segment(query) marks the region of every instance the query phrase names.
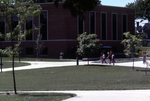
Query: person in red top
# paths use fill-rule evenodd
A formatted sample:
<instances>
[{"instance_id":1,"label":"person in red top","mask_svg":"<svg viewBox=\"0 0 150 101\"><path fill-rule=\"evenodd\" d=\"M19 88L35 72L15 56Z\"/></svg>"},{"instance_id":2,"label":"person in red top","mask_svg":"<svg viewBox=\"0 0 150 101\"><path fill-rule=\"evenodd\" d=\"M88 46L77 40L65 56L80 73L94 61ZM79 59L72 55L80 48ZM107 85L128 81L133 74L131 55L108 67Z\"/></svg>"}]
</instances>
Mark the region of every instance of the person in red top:
<instances>
[{"instance_id":1,"label":"person in red top","mask_svg":"<svg viewBox=\"0 0 150 101\"><path fill-rule=\"evenodd\" d=\"M146 60L146 52L143 52L143 56L142 54L143 60L143 64L145 64Z\"/></svg>"}]
</instances>

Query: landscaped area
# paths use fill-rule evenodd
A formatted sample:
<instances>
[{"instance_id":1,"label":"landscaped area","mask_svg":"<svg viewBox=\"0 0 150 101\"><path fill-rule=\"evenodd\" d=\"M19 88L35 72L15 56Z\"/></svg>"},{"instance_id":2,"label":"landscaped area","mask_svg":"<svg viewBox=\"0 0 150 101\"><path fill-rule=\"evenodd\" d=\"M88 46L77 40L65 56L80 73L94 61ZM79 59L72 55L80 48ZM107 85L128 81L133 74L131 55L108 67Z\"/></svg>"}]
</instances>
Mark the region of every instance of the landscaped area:
<instances>
[{"instance_id":1,"label":"landscaped area","mask_svg":"<svg viewBox=\"0 0 150 101\"><path fill-rule=\"evenodd\" d=\"M110 66L106 66L100 65L96 66L92 65L90 66L74 66L55 68L50 68L38 69L30 70L16 71L15 74L16 74L17 90L37 90L35 91L42 90L108 90L135 89L149 89L150 87L149 82L150 84L149 76L141 76L145 73L141 71L127 71L131 69L131 67ZM13 90L12 72L6 72L0 74L1 78L0 78L2 82L0 82L0 88L2 91ZM141 68L137 68L135 69L142 70Z\"/></svg>"},{"instance_id":2,"label":"landscaped area","mask_svg":"<svg viewBox=\"0 0 150 101\"><path fill-rule=\"evenodd\" d=\"M145 72L144 73L145 68L134 68L138 71L130 71L133 67L117 66L104 65L98 64L100 65L96 65L72 66L62 67L52 68L48 68L36 69L19 71L15 71L16 81L17 91L45 91L66 90L126 90L145 89L149 89L150 87L150 83L149 76L144 76ZM76 95L68 94L61 94L57 93L53 94L49 93L45 94L46 93L40 93L39 95L36 93L29 93L26 95L10 96L2 94L0 94L0 100L5 101L7 98L7 101L18 101L25 99L25 101L36 101L40 99L41 101L41 99L45 101L60 101L60 99L62 99L75 96ZM6 92L5 94L9 91L13 91L13 84L12 71L8 72L0 73L0 90ZM123 61L129 60L127 59L120 59ZM19 64L14 65L19 67ZM11 66L11 62L8 62L9 64ZM148 74L150 74L149 70L148 69ZM5 67L5 62L4 63L3 67L4 65ZM26 64L24 65L28 65L30 64ZM61 60L56 60L59 61Z\"/></svg>"}]
</instances>

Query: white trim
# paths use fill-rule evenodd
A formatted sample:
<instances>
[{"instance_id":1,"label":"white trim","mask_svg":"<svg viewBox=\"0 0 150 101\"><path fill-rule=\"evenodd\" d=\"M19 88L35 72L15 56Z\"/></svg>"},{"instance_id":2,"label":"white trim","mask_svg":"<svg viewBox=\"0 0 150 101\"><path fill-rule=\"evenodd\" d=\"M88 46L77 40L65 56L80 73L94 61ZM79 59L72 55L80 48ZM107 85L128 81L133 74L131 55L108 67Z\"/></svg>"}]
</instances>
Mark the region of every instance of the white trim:
<instances>
[{"instance_id":1,"label":"white trim","mask_svg":"<svg viewBox=\"0 0 150 101\"><path fill-rule=\"evenodd\" d=\"M48 10L42 10L41 12L42 14L42 11L46 11L47 13L47 22L46 20L47 24L47 39L45 40L48 40L48 27L49 29L48 24ZM40 13L39 15L39 27L40 25ZM39 29L39 33L37 34L39 34L41 29Z\"/></svg>"},{"instance_id":2,"label":"white trim","mask_svg":"<svg viewBox=\"0 0 150 101\"><path fill-rule=\"evenodd\" d=\"M101 37L101 41L102 39L102 14L105 13L106 15L106 37L105 35L107 41L107 12L101 12L100 17L101 17L100 21L101 29L100 27L101 31L101 36L100 34Z\"/></svg>"},{"instance_id":3,"label":"white trim","mask_svg":"<svg viewBox=\"0 0 150 101\"><path fill-rule=\"evenodd\" d=\"M111 38L113 41L113 14L117 15L116 16L116 40L118 40L118 13L112 13L111 16Z\"/></svg>"}]
</instances>

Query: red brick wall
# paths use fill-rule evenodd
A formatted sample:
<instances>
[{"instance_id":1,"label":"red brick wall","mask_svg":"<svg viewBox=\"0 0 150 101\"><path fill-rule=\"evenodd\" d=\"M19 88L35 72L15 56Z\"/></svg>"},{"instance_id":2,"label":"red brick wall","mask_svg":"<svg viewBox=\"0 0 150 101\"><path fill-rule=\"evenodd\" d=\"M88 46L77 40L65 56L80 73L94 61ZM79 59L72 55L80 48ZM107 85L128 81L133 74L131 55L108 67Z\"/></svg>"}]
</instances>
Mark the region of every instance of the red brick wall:
<instances>
[{"instance_id":1,"label":"red brick wall","mask_svg":"<svg viewBox=\"0 0 150 101\"><path fill-rule=\"evenodd\" d=\"M70 10L67 10L63 9L62 4L59 4L59 7L57 8L53 5L55 4L48 3L50 4L41 4L43 10L47 10L48 12L48 40L43 40L44 44L44 46L48 48L48 55L43 57L52 57L59 58L59 54L60 52L64 52L65 54L65 56L75 56L76 46L78 45L78 41L76 40L78 36L77 32L77 19L76 17L72 17L69 11ZM129 32L134 33L134 9L125 8L121 7L101 6L97 6L94 10L96 13L96 34L97 34L99 39L101 39L101 12L106 12L107 14L107 40L102 40L99 42L103 44L103 46L109 46L116 47L116 52L120 52L123 50L123 46L120 43L122 39L122 33L123 35L122 28L122 14L127 14L128 20L128 31L131 31ZM111 19L112 13L116 13L118 17L118 40L113 41L112 39L111 24ZM34 34L34 39L30 41L24 41L21 46L22 48L22 56L26 56L26 47L33 47L33 57L36 57L35 42L39 31ZM84 29L85 32L89 33L89 12L86 12L85 14ZM39 16L38 16L34 18L34 22L35 26L39 26ZM4 48L7 46L12 45L8 43L10 42L3 42L3 46Z\"/></svg>"}]
</instances>

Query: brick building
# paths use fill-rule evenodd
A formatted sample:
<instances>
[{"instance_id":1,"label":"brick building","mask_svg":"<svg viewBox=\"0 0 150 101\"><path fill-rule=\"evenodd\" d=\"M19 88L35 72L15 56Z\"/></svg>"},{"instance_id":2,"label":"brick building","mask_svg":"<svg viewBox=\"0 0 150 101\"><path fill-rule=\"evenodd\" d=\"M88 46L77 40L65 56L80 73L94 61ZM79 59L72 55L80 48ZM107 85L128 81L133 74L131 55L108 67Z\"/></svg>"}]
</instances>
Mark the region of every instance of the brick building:
<instances>
[{"instance_id":1,"label":"brick building","mask_svg":"<svg viewBox=\"0 0 150 101\"><path fill-rule=\"evenodd\" d=\"M111 46L114 52L122 52L123 48L123 46L119 43L122 41L123 37L123 32L129 31L134 34L134 24L135 10L130 8L119 7L107 6L99 5L92 11L86 12L85 15L85 20L79 17L72 17L69 11L62 8L62 3L60 3L58 8L55 7L53 3L41 3L42 11L42 13L38 16L34 18L29 22L26 25L26 29L31 28L35 25L36 26L40 26L42 23L42 27L38 32L31 35L26 36L26 40L23 41L21 45L22 49L21 52L21 56L27 56L36 57L35 42L39 33L42 34L42 37L44 44L45 47L42 53L42 56L45 57L58 58L60 52L64 52L65 56L69 57L70 56L74 56L75 54L77 44L78 46L77 36L83 32L91 33L95 33L97 34L101 44L104 46ZM6 23L0 20L1 31L5 33L6 28L2 27ZM4 40L2 43L3 43L2 47L4 48L7 46L11 45L9 41ZM18 20L14 18L16 17L13 18L14 22Z\"/></svg>"}]
</instances>

